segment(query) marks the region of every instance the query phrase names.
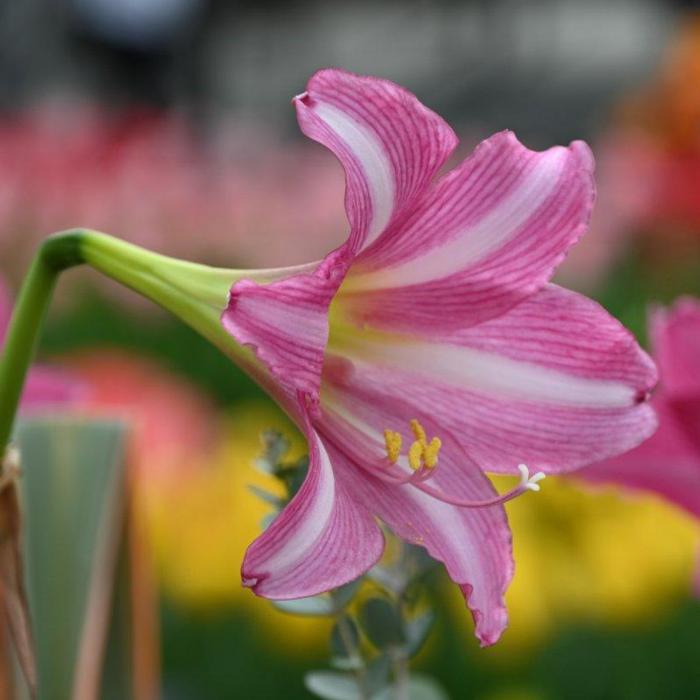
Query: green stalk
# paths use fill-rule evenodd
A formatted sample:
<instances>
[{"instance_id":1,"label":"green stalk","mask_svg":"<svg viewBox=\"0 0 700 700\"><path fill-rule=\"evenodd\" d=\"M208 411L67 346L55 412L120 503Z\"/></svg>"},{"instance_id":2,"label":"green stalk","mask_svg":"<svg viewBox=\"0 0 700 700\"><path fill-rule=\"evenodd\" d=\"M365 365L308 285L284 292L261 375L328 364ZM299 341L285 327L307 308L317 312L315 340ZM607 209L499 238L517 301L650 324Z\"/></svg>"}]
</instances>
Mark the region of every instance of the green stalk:
<instances>
[{"instance_id":1,"label":"green stalk","mask_svg":"<svg viewBox=\"0 0 700 700\"><path fill-rule=\"evenodd\" d=\"M0 360L0 455L4 453L10 439L15 417L28 369L35 353L40 329L58 276L61 271L81 263L80 244L81 232L75 231L49 238L43 243L33 261L23 285L6 335L4 351Z\"/></svg>"},{"instance_id":2,"label":"green stalk","mask_svg":"<svg viewBox=\"0 0 700 700\"><path fill-rule=\"evenodd\" d=\"M237 345L220 323L220 315L226 306L231 285L244 277L266 282L295 270L246 271L214 268L171 258L151 252L104 234L84 229L76 229L52 235L44 241L33 261L20 293L7 334L0 364L0 456L4 453L11 437L14 422L27 373L35 353L41 328L58 275L65 269L82 264L86 264L153 301L180 318L255 376L258 364L250 351Z\"/></svg>"}]
</instances>

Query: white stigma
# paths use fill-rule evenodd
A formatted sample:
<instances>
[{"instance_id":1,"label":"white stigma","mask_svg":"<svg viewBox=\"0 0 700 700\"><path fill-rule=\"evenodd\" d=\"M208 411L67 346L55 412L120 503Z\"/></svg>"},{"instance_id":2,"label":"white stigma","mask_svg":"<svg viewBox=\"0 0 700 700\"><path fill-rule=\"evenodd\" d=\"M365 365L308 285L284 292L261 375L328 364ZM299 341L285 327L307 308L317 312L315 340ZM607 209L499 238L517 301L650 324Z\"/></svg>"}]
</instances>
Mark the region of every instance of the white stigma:
<instances>
[{"instance_id":1,"label":"white stigma","mask_svg":"<svg viewBox=\"0 0 700 700\"><path fill-rule=\"evenodd\" d=\"M540 486L538 482L542 481L546 475L540 471L530 476L528 467L524 464L519 464L518 467L521 477L520 482L520 486L523 490L540 491Z\"/></svg>"}]
</instances>

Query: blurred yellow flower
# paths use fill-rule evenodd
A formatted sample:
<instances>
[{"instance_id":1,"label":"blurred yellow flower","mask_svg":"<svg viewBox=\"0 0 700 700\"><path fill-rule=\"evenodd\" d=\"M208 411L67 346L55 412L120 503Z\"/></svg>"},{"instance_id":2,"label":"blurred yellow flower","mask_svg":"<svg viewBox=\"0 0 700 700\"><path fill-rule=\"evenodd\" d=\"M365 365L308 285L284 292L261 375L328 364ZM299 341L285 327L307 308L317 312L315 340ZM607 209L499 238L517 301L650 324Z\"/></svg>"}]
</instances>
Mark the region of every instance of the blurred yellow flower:
<instances>
[{"instance_id":1,"label":"blurred yellow flower","mask_svg":"<svg viewBox=\"0 0 700 700\"><path fill-rule=\"evenodd\" d=\"M273 508L250 492L248 486L252 484L281 495L281 488L275 479L259 472L252 466L262 450L259 436L265 429L274 428L284 433L293 443L288 457L292 460L305 454L306 446L296 430L281 412L269 403L258 402L242 404L224 418L223 441L207 455L200 455L198 468L188 470L186 478L178 478L166 483L160 481L150 490L146 484L142 491L142 506L148 524L149 534L164 591L175 603L203 612L231 606L242 607L262 623L279 642L290 641L286 650L304 653L311 646L322 646L326 641L329 626L316 619L290 616L276 610L270 602L256 597L241 585L240 566L246 548L261 531L261 521Z\"/></svg>"},{"instance_id":2,"label":"blurred yellow flower","mask_svg":"<svg viewBox=\"0 0 700 700\"><path fill-rule=\"evenodd\" d=\"M514 535L516 574L506 598L511 623L501 642L489 655L498 657L527 649L546 638L557 628L573 622L613 625L649 622L662 615L689 594L700 541L700 529L690 516L655 497L631 495L612 488L594 489L571 478L548 477L539 495L513 500L507 507ZM501 491L511 485L507 478L494 478ZM462 609L463 601L455 596L455 605Z\"/></svg>"},{"instance_id":3,"label":"blurred yellow flower","mask_svg":"<svg viewBox=\"0 0 700 700\"><path fill-rule=\"evenodd\" d=\"M505 658L533 647L561 626L578 621L599 624L639 623L655 618L689 593L700 536L696 522L680 511L653 497L630 495L611 488L596 490L573 479L549 477L539 495L515 500L507 505L514 534L516 575L507 597L511 622L507 634L488 657ZM305 443L281 412L270 404L260 402L242 404L224 418L223 440L207 455L199 455L197 468L176 471L177 478L142 486L140 496L164 591L178 604L205 612L224 606L240 606L256 618L275 640L294 640L285 651L302 653L325 644L328 628L317 619L287 616L241 587L239 569L246 546L259 534L262 520L271 507L248 491L252 483L274 493L281 493L278 483L252 466L261 451L259 436L265 428L277 428L292 439L291 460L305 454ZM460 596L454 596L456 624L464 626L466 639L471 635L470 620ZM497 485L502 491L511 485L507 478L497 477Z\"/></svg>"}]
</instances>

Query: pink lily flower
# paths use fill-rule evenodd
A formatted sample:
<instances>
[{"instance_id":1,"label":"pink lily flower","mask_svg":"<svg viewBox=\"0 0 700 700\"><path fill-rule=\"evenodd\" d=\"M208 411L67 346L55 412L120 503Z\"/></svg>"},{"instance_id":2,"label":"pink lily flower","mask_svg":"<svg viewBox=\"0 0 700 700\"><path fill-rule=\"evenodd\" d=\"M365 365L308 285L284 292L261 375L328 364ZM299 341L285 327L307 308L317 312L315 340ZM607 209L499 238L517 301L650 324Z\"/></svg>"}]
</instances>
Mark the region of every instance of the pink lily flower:
<instances>
[{"instance_id":1,"label":"pink lily flower","mask_svg":"<svg viewBox=\"0 0 700 700\"><path fill-rule=\"evenodd\" d=\"M659 367L660 384L651 401L659 417L659 428L650 439L629 452L593 465L582 474L586 479L596 482L616 483L626 487L656 492L700 518L700 301L692 298L682 298L669 310L657 308L650 315L650 334L654 355Z\"/></svg>"},{"instance_id":2,"label":"pink lily flower","mask_svg":"<svg viewBox=\"0 0 700 700\"><path fill-rule=\"evenodd\" d=\"M243 583L260 595L275 599L297 598L323 592L359 576L378 560L384 547L377 517L403 539L426 547L463 591L482 645L494 644L507 624L503 597L513 573L511 536L502 502L539 487L522 462L545 472L563 472L632 448L654 432L655 416L646 399L656 380L655 367L630 334L593 301L547 283L557 265L586 229L594 200L593 159L584 142L533 153L507 131L485 140L471 157L436 182L432 181L458 143L452 128L407 91L388 81L327 69L312 76L306 91L293 99L302 132L335 153L346 172L346 211L350 226L349 240L319 263L271 273L264 283L244 279L234 284L221 322L234 338L252 349L249 368L303 429L309 442L310 464L306 482L292 502L248 550L242 568ZM516 489L500 497L483 471L519 473L523 475Z\"/></svg>"},{"instance_id":3,"label":"pink lily flower","mask_svg":"<svg viewBox=\"0 0 700 700\"><path fill-rule=\"evenodd\" d=\"M21 401L20 410L26 414L35 412L76 400L82 393L81 383L76 381L59 369L39 365L34 367L30 372L25 385ZM4 285L0 279L0 348L2 346L12 313L12 306L9 295Z\"/></svg>"}]
</instances>

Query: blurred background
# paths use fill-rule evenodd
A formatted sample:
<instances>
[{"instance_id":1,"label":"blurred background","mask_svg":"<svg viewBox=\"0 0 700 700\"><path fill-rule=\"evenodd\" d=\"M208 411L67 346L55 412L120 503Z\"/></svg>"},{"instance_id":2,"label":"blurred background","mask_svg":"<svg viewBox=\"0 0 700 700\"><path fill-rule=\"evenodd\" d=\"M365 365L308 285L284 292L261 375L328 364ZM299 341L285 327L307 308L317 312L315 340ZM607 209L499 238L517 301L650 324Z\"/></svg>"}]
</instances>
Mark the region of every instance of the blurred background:
<instances>
[{"instance_id":1,"label":"blurred background","mask_svg":"<svg viewBox=\"0 0 700 700\"><path fill-rule=\"evenodd\" d=\"M336 66L396 80L447 119L461 136L460 159L480 140L507 127L534 149L584 138L597 158L599 196L591 231L559 271L558 281L594 296L645 341L646 306L700 291L700 8L697 3L654 0L518 0L367 2L352 3L200 0L27 0L0 4L0 273L14 294L38 242L50 232L74 226L96 228L168 254L229 267L278 266L316 259L345 238L342 171L328 152L300 137L289 101L319 67ZM147 659L166 699L305 698L302 673L325 663L328 625L286 616L240 586L239 569L245 547L259 531L266 508L246 488L265 479L252 468L262 430L273 425L293 435L291 426L254 386L206 342L144 301L82 269L63 276L42 344L42 360L63 366L85 383L82 412L125 421L129 435L131 512L152 618ZM498 647L479 650L460 594L438 580L439 627L417 666L438 678L451 697L490 700L565 698L687 698L700 696L700 604L695 594L700 526L687 515L659 499L552 477L538 497L510 505L518 570L509 597L511 627Z\"/></svg>"}]
</instances>

